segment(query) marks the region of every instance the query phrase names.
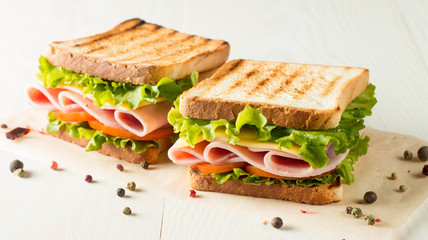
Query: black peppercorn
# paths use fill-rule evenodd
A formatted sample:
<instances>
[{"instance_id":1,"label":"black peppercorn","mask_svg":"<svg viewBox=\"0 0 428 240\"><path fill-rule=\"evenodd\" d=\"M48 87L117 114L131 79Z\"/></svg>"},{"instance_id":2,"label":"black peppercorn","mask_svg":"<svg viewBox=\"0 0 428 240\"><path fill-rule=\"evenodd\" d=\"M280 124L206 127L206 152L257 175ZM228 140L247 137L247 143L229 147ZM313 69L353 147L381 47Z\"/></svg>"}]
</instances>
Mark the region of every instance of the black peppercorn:
<instances>
[{"instance_id":1,"label":"black peppercorn","mask_svg":"<svg viewBox=\"0 0 428 240\"><path fill-rule=\"evenodd\" d=\"M283 226L283 222L281 218L277 217L276 217L272 219L271 224L273 227L278 229L282 227Z\"/></svg>"},{"instance_id":2,"label":"black peppercorn","mask_svg":"<svg viewBox=\"0 0 428 240\"><path fill-rule=\"evenodd\" d=\"M141 164L141 167L144 169L148 169L149 165L149 163L145 161L144 160Z\"/></svg>"},{"instance_id":3,"label":"black peppercorn","mask_svg":"<svg viewBox=\"0 0 428 240\"><path fill-rule=\"evenodd\" d=\"M372 192L374 191L368 191L370 192L366 192L364 196L364 201L369 204L370 204L374 203L377 199L377 197L376 193Z\"/></svg>"},{"instance_id":4,"label":"black peppercorn","mask_svg":"<svg viewBox=\"0 0 428 240\"><path fill-rule=\"evenodd\" d=\"M119 197L123 197L125 194L125 190L122 188L118 188L117 190L117 194Z\"/></svg>"},{"instance_id":5,"label":"black peppercorn","mask_svg":"<svg viewBox=\"0 0 428 240\"><path fill-rule=\"evenodd\" d=\"M10 164L10 170L13 174L17 169L23 169L24 166L22 162L21 161L16 159L17 160L12 161Z\"/></svg>"},{"instance_id":6,"label":"black peppercorn","mask_svg":"<svg viewBox=\"0 0 428 240\"><path fill-rule=\"evenodd\" d=\"M428 165L424 165L422 172L422 174L427 175L428 177Z\"/></svg>"},{"instance_id":7,"label":"black peppercorn","mask_svg":"<svg viewBox=\"0 0 428 240\"><path fill-rule=\"evenodd\" d=\"M407 150L406 150L403 155L404 155L404 159L407 160L411 160L413 157L413 153L411 151Z\"/></svg>"},{"instance_id":8,"label":"black peppercorn","mask_svg":"<svg viewBox=\"0 0 428 240\"><path fill-rule=\"evenodd\" d=\"M346 208L346 212L347 214L351 214L353 207L349 206L347 207Z\"/></svg>"},{"instance_id":9,"label":"black peppercorn","mask_svg":"<svg viewBox=\"0 0 428 240\"><path fill-rule=\"evenodd\" d=\"M418 151L418 158L422 161L428 161L428 146L425 146L421 147Z\"/></svg>"}]
</instances>

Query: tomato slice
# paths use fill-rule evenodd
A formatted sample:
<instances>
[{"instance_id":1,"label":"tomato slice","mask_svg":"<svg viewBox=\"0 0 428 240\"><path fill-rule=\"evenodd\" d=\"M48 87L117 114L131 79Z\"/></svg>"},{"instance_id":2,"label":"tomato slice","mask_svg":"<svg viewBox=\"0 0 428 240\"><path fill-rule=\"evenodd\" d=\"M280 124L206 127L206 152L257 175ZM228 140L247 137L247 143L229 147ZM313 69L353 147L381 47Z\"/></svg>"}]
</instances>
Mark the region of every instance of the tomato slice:
<instances>
[{"instance_id":1,"label":"tomato slice","mask_svg":"<svg viewBox=\"0 0 428 240\"><path fill-rule=\"evenodd\" d=\"M237 162L239 163L234 163L219 165L212 165L208 163L200 164L196 165L192 165L191 168L196 169L203 173L221 173L231 171L235 168L242 168L249 164L245 162Z\"/></svg>"},{"instance_id":2,"label":"tomato slice","mask_svg":"<svg viewBox=\"0 0 428 240\"><path fill-rule=\"evenodd\" d=\"M73 122L78 123L82 122L95 120L95 118L91 115L85 111L73 112L68 112L52 111L52 112L58 120L65 122Z\"/></svg>"},{"instance_id":3,"label":"tomato slice","mask_svg":"<svg viewBox=\"0 0 428 240\"><path fill-rule=\"evenodd\" d=\"M246 165L245 171L248 173L256 175L263 177L276 178L281 179L285 179L284 177L272 174L268 172L262 170L256 167L249 165L247 167Z\"/></svg>"},{"instance_id":4,"label":"tomato slice","mask_svg":"<svg viewBox=\"0 0 428 240\"><path fill-rule=\"evenodd\" d=\"M144 141L151 140L155 140L165 138L170 136L174 134L173 129L172 127L168 127L159 129L152 132L142 137L136 135L126 130L107 126L96 120L92 121L88 121L90 127L94 129L102 132L106 134L122 138L127 138L131 139Z\"/></svg>"}]
</instances>

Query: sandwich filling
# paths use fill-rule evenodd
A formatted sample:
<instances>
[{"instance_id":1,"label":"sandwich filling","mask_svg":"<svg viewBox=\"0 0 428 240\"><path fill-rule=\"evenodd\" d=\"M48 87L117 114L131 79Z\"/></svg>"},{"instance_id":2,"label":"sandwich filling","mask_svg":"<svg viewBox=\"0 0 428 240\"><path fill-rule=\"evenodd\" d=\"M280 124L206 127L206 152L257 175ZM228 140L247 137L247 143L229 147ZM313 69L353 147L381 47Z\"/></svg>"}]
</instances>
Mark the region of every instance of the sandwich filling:
<instances>
[{"instance_id":1,"label":"sandwich filling","mask_svg":"<svg viewBox=\"0 0 428 240\"><path fill-rule=\"evenodd\" d=\"M157 85L138 85L127 83L108 81L85 74L80 74L51 64L42 56L40 60L40 72L38 76L41 82L31 84L27 89L27 94L33 104L40 108L49 110L49 122L46 129L48 133L57 134L61 129L65 129L70 136L79 139L83 137L88 140L87 151L97 150L101 149L103 143L113 143L118 147L124 148L127 144L135 152L140 153L151 147L158 147L159 145L156 140L168 137L174 134L172 128L167 121L167 115L174 100L184 91L193 86L198 80L198 73L194 72L184 79L177 81L170 78L162 78Z\"/></svg>"},{"instance_id":2,"label":"sandwich filling","mask_svg":"<svg viewBox=\"0 0 428 240\"><path fill-rule=\"evenodd\" d=\"M260 111L247 105L238 115L236 121L230 122L223 119L217 120L207 120L191 118L181 115L178 108L178 100L174 103L175 107L168 113L168 120L176 132L180 133L180 138L168 152L169 157L177 164L190 165L193 169L211 174L220 184L231 178L235 180L240 177L244 177L244 182L255 184L281 182L285 184L293 184L305 186L319 185L335 181L339 176L345 184L351 184L354 180L352 173L354 164L358 158L366 153L368 148L369 136L360 135L360 130L364 129L364 117L371 115L371 110L376 103L374 95L375 87L370 84L367 89L352 101L343 113L338 126L328 130L302 130L267 124L267 120Z\"/></svg>"}]
</instances>

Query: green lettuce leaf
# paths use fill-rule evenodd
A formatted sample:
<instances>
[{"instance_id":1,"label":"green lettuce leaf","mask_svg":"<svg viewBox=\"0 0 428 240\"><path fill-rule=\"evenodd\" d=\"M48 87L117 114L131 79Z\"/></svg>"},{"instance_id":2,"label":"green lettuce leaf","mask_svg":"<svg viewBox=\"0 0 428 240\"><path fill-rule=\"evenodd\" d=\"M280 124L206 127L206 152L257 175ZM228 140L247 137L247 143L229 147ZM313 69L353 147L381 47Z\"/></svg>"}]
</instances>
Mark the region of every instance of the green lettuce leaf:
<instances>
[{"instance_id":1,"label":"green lettuce leaf","mask_svg":"<svg viewBox=\"0 0 428 240\"><path fill-rule=\"evenodd\" d=\"M327 183L331 183L335 181L339 175L335 172L322 177L315 178L306 180L288 180L273 178L263 177L245 172L242 168L234 168L233 171L222 173L212 173L211 176L216 179L217 184L222 184L230 179L235 181L241 177L244 183L244 184L248 184L259 185L264 184L268 185L276 183L281 183L287 186L291 186L294 185L308 187L315 186L319 186Z\"/></svg>"},{"instance_id":2,"label":"green lettuce leaf","mask_svg":"<svg viewBox=\"0 0 428 240\"><path fill-rule=\"evenodd\" d=\"M279 144L279 150L286 148L290 149L294 145L300 146L299 153L313 168L321 168L325 167L329 159L325 153L328 143L331 142L335 150L336 154L344 153L349 149L349 153L339 167L338 174L344 178L344 182L348 184L353 183L352 165L357 161L358 157L363 155L367 152L369 136L361 137L359 131L365 127L363 118L372 114L371 110L377 101L374 95L375 86L370 83L366 90L353 100L344 111L341 117L339 124L336 128L327 130L302 130L291 128L286 128L268 124L260 110L247 106L239 113L235 122L229 122L225 120L203 120L186 117L181 115L179 111L179 98L174 103L174 108L169 112L168 119L169 123L174 126L174 130L193 147L201 134L203 138L208 141L213 141L215 138L215 130L220 127L224 128L225 134L229 136L229 143L236 144L239 140L239 134L242 127L253 128L258 137L258 141L277 143Z\"/></svg>"},{"instance_id":3,"label":"green lettuce leaf","mask_svg":"<svg viewBox=\"0 0 428 240\"><path fill-rule=\"evenodd\" d=\"M84 95L91 94L94 96L94 104L99 107L103 106L108 102L112 103L115 107L126 103L131 109L136 109L140 103L145 102L153 104L157 103L157 98L162 97L167 99L172 102L180 95L197 83L199 74L195 72L183 79L178 81L165 77L160 80L155 87L149 84L139 85L128 83L108 81L96 77L92 77L87 74L78 73L59 67L53 65L42 55L39 60L40 64L40 75L45 87L51 88L55 88L60 84L82 87Z\"/></svg>"},{"instance_id":4,"label":"green lettuce leaf","mask_svg":"<svg viewBox=\"0 0 428 240\"><path fill-rule=\"evenodd\" d=\"M65 129L70 136L76 139L81 139L82 137L89 141L86 147L86 151L92 151L101 150L103 143L112 143L118 148L124 149L128 146L130 146L132 151L138 153L143 152L152 147L160 148L158 142L154 141L140 141L129 139L124 139L117 137L105 134L99 131L90 128L87 122L77 123L76 124L63 122L56 119L55 115L49 112L48 116L49 122L46 128L47 132L53 134L58 133L61 128L65 127Z\"/></svg>"}]
</instances>

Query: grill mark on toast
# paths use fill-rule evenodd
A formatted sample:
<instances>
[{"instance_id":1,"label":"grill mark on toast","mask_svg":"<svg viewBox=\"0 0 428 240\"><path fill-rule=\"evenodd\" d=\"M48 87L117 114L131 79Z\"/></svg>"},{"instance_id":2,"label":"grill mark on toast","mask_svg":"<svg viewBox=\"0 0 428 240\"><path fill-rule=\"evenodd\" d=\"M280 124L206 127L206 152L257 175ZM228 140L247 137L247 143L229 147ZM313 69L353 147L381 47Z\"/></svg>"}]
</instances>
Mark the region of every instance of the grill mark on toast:
<instances>
[{"instance_id":1,"label":"grill mark on toast","mask_svg":"<svg viewBox=\"0 0 428 240\"><path fill-rule=\"evenodd\" d=\"M221 82L221 80L225 78L228 75L232 73L239 68L239 67L244 61L243 59L239 59L228 69L223 71L216 76L215 77L215 81L209 86L211 87L207 87L198 95L203 96L201 95L206 95L208 91L209 91ZM242 84L242 80L241 83L239 84Z\"/></svg>"},{"instance_id":2,"label":"grill mark on toast","mask_svg":"<svg viewBox=\"0 0 428 240\"><path fill-rule=\"evenodd\" d=\"M72 47L80 47L92 44L101 40L107 39L113 36L119 35L129 31L133 30L142 25L146 23L144 20L141 20L133 26L124 30L119 32L115 32L113 31L110 33L98 38L92 40L81 44L76 44ZM129 20L127 21L132 21L130 20ZM127 22L126 20L125 22Z\"/></svg>"},{"instance_id":3,"label":"grill mark on toast","mask_svg":"<svg viewBox=\"0 0 428 240\"><path fill-rule=\"evenodd\" d=\"M244 79L237 79L235 82L229 89L232 90L239 87L244 83ZM246 73L245 75L247 79L249 78L258 72L257 69L256 70L252 70Z\"/></svg>"},{"instance_id":4,"label":"grill mark on toast","mask_svg":"<svg viewBox=\"0 0 428 240\"><path fill-rule=\"evenodd\" d=\"M256 85L249 91L245 92L248 94L246 95L250 95L258 91L260 91L260 88L262 88L266 85L267 85L269 81L270 81L276 77L278 73L278 68L276 68L268 77L261 79L263 80L258 81Z\"/></svg>"},{"instance_id":5,"label":"grill mark on toast","mask_svg":"<svg viewBox=\"0 0 428 240\"><path fill-rule=\"evenodd\" d=\"M105 46L99 46L101 47L90 49L88 49L90 50L85 53L88 54L104 49L105 49Z\"/></svg>"},{"instance_id":6,"label":"grill mark on toast","mask_svg":"<svg viewBox=\"0 0 428 240\"><path fill-rule=\"evenodd\" d=\"M321 94L321 96L325 96L329 94L332 90L335 85L336 85L338 79L339 80L341 77L341 75L337 75L333 80L329 82L327 86Z\"/></svg>"},{"instance_id":7,"label":"grill mark on toast","mask_svg":"<svg viewBox=\"0 0 428 240\"><path fill-rule=\"evenodd\" d=\"M271 93L267 98L270 99L274 98L276 95L280 93L285 91L287 88L294 80L295 79L303 74L305 69L308 67L304 65L295 70L289 77L288 77L283 80L280 84L278 88L274 89ZM285 67L289 64L284 64L283 67Z\"/></svg>"}]
</instances>

